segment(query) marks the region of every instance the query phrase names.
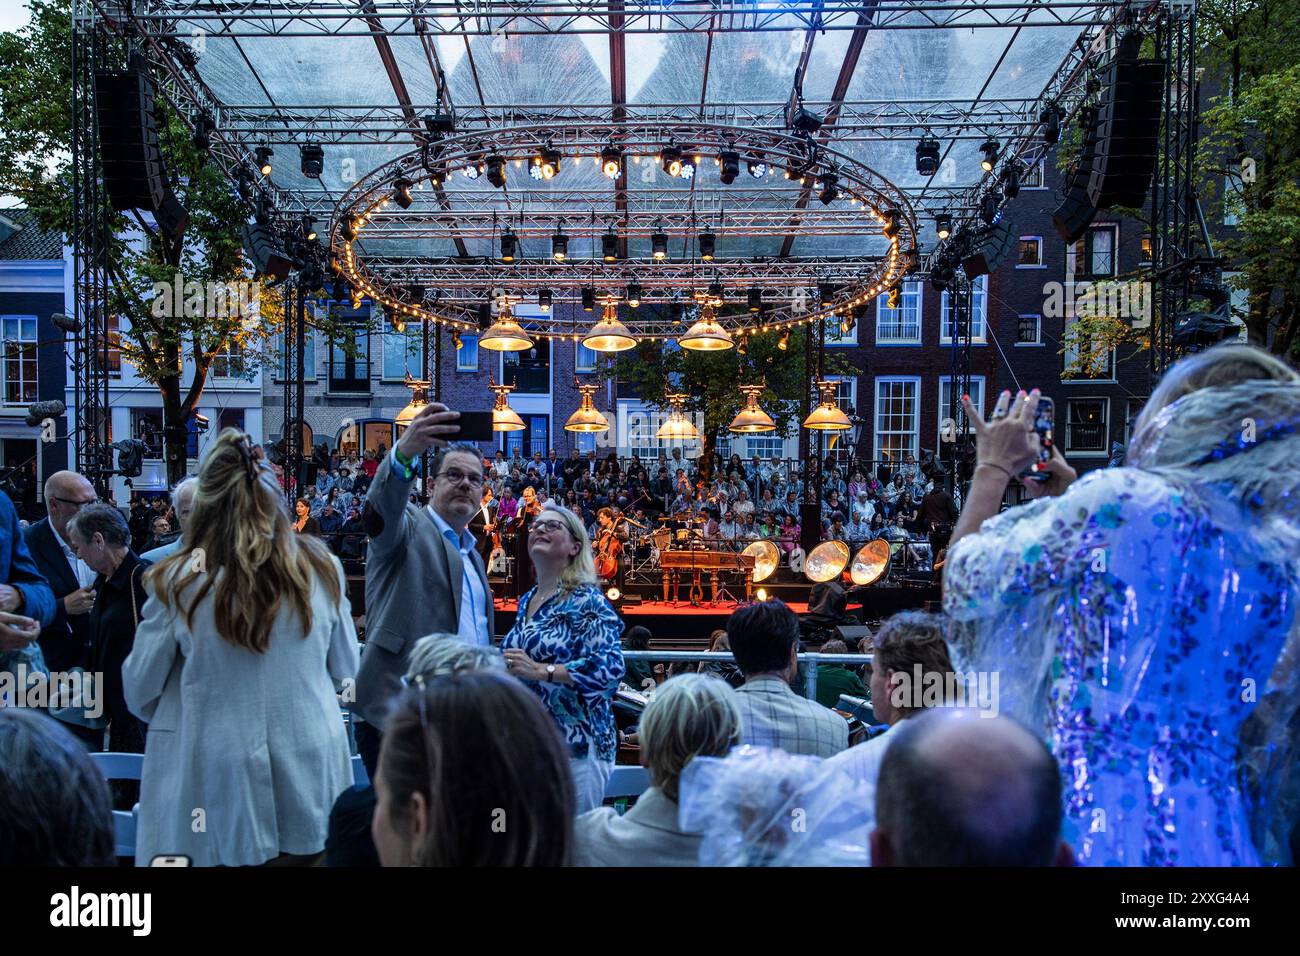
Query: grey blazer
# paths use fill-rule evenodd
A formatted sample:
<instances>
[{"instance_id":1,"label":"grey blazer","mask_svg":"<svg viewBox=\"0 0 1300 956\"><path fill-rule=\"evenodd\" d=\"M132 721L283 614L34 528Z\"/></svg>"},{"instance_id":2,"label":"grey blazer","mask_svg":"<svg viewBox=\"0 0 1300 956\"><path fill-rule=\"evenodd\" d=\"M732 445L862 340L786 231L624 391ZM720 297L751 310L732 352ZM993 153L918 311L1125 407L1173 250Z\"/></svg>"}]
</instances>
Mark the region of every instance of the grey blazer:
<instances>
[{"instance_id":1,"label":"grey blazer","mask_svg":"<svg viewBox=\"0 0 1300 956\"><path fill-rule=\"evenodd\" d=\"M612 807L600 807L580 816L575 820L573 865L585 867L668 867L697 866L702 835L681 830L678 821L678 805L669 799L657 787L649 787L637 800L636 804L620 817Z\"/></svg>"},{"instance_id":2,"label":"grey blazer","mask_svg":"<svg viewBox=\"0 0 1300 956\"><path fill-rule=\"evenodd\" d=\"M352 712L382 731L392 699L398 694L412 644L419 638L434 632L458 633L464 569L460 552L440 534L428 511L408 501L412 483L391 470L391 457L386 456L379 466L368 493L367 529L371 536L366 563L366 643L358 673ZM490 633L495 636L493 599L481 557L472 550L471 558L486 595L486 614Z\"/></svg>"}]
</instances>

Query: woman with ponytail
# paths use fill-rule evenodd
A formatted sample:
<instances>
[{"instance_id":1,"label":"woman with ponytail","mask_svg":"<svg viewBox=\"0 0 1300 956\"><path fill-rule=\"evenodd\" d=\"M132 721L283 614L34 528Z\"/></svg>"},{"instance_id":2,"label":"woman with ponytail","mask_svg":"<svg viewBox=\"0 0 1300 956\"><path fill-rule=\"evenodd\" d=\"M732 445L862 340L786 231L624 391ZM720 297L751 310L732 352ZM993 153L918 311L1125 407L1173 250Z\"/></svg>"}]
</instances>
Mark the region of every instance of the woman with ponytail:
<instances>
[{"instance_id":1,"label":"woman with ponytail","mask_svg":"<svg viewBox=\"0 0 1300 956\"><path fill-rule=\"evenodd\" d=\"M330 807L352 780L349 752L336 693L352 682L358 664L357 643L341 565L318 538L296 534L286 501L260 451L245 434L227 428L215 440L201 467L192 510L179 550L149 570L144 581L149 596L123 676L128 707L148 725L137 838L137 864L146 865L156 855L186 855L196 865L256 865L312 858L324 849Z\"/></svg>"}]
</instances>

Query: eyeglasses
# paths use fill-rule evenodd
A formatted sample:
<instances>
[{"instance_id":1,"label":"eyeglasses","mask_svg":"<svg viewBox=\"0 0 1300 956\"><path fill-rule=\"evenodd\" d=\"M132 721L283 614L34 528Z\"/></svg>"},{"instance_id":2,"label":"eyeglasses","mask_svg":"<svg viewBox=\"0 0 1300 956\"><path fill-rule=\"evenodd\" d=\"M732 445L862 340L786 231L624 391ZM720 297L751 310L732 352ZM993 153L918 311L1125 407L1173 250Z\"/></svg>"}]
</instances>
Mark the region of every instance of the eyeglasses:
<instances>
[{"instance_id":1,"label":"eyeglasses","mask_svg":"<svg viewBox=\"0 0 1300 956\"><path fill-rule=\"evenodd\" d=\"M551 533L568 528L566 522L559 520L540 520L533 523L530 529L530 533Z\"/></svg>"},{"instance_id":2,"label":"eyeglasses","mask_svg":"<svg viewBox=\"0 0 1300 956\"><path fill-rule=\"evenodd\" d=\"M100 503L101 499L96 497L86 500L75 500L51 495L50 497L56 500L72 506L76 509L95 504Z\"/></svg>"},{"instance_id":3,"label":"eyeglasses","mask_svg":"<svg viewBox=\"0 0 1300 956\"><path fill-rule=\"evenodd\" d=\"M452 485L458 485L467 480L471 487L481 487L483 483L483 477L481 474L465 473L457 469L451 468L440 473L437 477L445 477Z\"/></svg>"}]
</instances>

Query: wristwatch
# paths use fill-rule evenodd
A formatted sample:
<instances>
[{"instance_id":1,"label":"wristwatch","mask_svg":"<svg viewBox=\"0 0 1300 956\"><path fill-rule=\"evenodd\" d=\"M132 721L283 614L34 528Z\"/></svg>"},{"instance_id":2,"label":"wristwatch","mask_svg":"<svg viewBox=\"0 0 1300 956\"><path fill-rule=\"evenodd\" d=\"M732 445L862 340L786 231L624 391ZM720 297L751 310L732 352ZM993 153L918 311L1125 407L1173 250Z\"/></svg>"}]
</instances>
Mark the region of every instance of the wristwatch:
<instances>
[{"instance_id":1,"label":"wristwatch","mask_svg":"<svg viewBox=\"0 0 1300 956\"><path fill-rule=\"evenodd\" d=\"M556 669L556 665L554 663L546 664L546 672L547 676L546 679L548 683L552 683Z\"/></svg>"}]
</instances>

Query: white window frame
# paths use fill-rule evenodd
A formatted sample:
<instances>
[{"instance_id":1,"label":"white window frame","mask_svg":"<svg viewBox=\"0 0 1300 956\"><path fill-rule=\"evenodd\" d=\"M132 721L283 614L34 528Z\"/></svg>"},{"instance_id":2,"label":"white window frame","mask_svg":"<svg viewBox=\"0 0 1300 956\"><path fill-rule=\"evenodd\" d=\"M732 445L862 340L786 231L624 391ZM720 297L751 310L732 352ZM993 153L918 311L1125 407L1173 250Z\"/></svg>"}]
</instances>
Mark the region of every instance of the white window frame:
<instances>
[{"instance_id":1,"label":"white window frame","mask_svg":"<svg viewBox=\"0 0 1300 956\"><path fill-rule=\"evenodd\" d=\"M246 368L243 375L230 374L229 369L233 359L245 357L246 350L243 345L227 339L223 349L213 354L209 367L210 375L214 383L251 382L255 377L255 371L250 368ZM226 372L218 371L221 361L226 365Z\"/></svg>"},{"instance_id":2,"label":"white window frame","mask_svg":"<svg viewBox=\"0 0 1300 956\"><path fill-rule=\"evenodd\" d=\"M853 418L857 413L857 376L829 375L824 380L837 383L836 396L837 405L848 415ZM848 386L846 390L844 386Z\"/></svg>"},{"instance_id":3,"label":"white window frame","mask_svg":"<svg viewBox=\"0 0 1300 956\"><path fill-rule=\"evenodd\" d=\"M988 275L981 275L971 282L970 294L972 303L971 312L972 329L971 338L972 345L987 345L987 308L988 296L987 291ZM952 330L949 305L949 292L945 291L941 294L940 323L940 345L952 345Z\"/></svg>"},{"instance_id":4,"label":"white window frame","mask_svg":"<svg viewBox=\"0 0 1300 956\"><path fill-rule=\"evenodd\" d=\"M900 309L892 310L887 307L888 295L882 294L877 297L876 328L876 345L918 345L922 343L922 332L924 321L923 308L924 304L923 287L921 281L905 281L900 290ZM882 330L888 323L901 323L910 302L914 302L916 315L914 336L882 336ZM892 317L896 312L898 317Z\"/></svg>"},{"instance_id":5,"label":"white window frame","mask_svg":"<svg viewBox=\"0 0 1300 956\"><path fill-rule=\"evenodd\" d=\"M1014 345L1016 347L1042 347L1045 343L1043 339L1042 326L1042 315L1039 313L1027 313L1017 315L1016 338ZM1036 319L1036 336L1034 341L1030 342L1020 340L1019 328L1021 320L1030 318Z\"/></svg>"},{"instance_id":6,"label":"white window frame","mask_svg":"<svg viewBox=\"0 0 1300 956\"><path fill-rule=\"evenodd\" d=\"M1241 176L1228 173L1223 178L1223 211L1222 224L1226 227L1235 227L1239 225L1240 219L1240 212L1245 208L1242 199L1242 186Z\"/></svg>"},{"instance_id":7,"label":"white window frame","mask_svg":"<svg viewBox=\"0 0 1300 956\"><path fill-rule=\"evenodd\" d=\"M939 379L937 388L938 394L938 402L936 420L936 440L942 442L943 425L948 413L949 406L944 393L945 389L951 385L951 375L942 375ZM972 375L970 379L971 383L971 395L978 414L983 418L985 403L985 375ZM965 413L958 404L957 434L960 434L962 425L961 418Z\"/></svg>"},{"instance_id":8,"label":"white window frame","mask_svg":"<svg viewBox=\"0 0 1300 956\"><path fill-rule=\"evenodd\" d=\"M574 369L576 374L592 374L596 372L600 353L586 347L580 341L574 343ZM590 363L584 363L582 360L584 351L590 356Z\"/></svg>"},{"instance_id":9,"label":"white window frame","mask_svg":"<svg viewBox=\"0 0 1300 956\"><path fill-rule=\"evenodd\" d=\"M873 388L874 397L872 418L873 458L880 461L883 451L881 443L882 385L911 384L913 408L912 413L913 424L910 431L892 430L882 433L892 435L912 435L911 447L901 450L910 452L919 459L921 387L921 377L900 375L875 376Z\"/></svg>"},{"instance_id":10,"label":"white window frame","mask_svg":"<svg viewBox=\"0 0 1300 956\"><path fill-rule=\"evenodd\" d=\"M1055 424L1055 430L1060 436L1063 452L1071 455L1089 457L1108 457L1110 440L1110 398L1105 396L1085 395L1081 396L1071 396L1064 401L1064 415L1058 415L1058 420ZM1069 413L1072 402L1093 401L1101 403L1103 414L1102 426L1103 434L1103 448L1099 450L1079 450L1070 445L1070 436Z\"/></svg>"},{"instance_id":11,"label":"white window frame","mask_svg":"<svg viewBox=\"0 0 1300 956\"><path fill-rule=\"evenodd\" d=\"M1065 282L1078 281L1095 281L1099 279L1113 279L1119 274L1118 259L1120 244L1120 227L1118 223L1094 223L1088 227L1079 242L1084 243L1084 255L1091 258L1094 250L1090 241L1095 233L1106 231L1112 235L1111 260L1111 271L1107 273L1095 273L1090 270L1085 273L1079 273L1076 261L1075 244L1067 244L1065 251Z\"/></svg>"},{"instance_id":12,"label":"white window frame","mask_svg":"<svg viewBox=\"0 0 1300 956\"><path fill-rule=\"evenodd\" d=\"M306 360L304 364L304 380L308 382L314 381L318 378L317 368L318 362L316 329L310 326L305 331ZM280 334L281 347L280 360L276 365L274 381L281 382L292 377L288 364L293 348L297 344L288 342L288 329Z\"/></svg>"},{"instance_id":13,"label":"white window frame","mask_svg":"<svg viewBox=\"0 0 1300 956\"><path fill-rule=\"evenodd\" d=\"M469 373L478 372L480 355L479 348L479 334L461 334L462 347L455 350L456 358L456 371ZM462 360L472 339L474 362L470 364Z\"/></svg>"},{"instance_id":14,"label":"white window frame","mask_svg":"<svg viewBox=\"0 0 1300 956\"><path fill-rule=\"evenodd\" d=\"M1046 269L1047 265L1045 261L1044 250L1044 243L1042 235L1023 235L1018 237L1017 244L1017 259L1014 268L1020 270L1027 270ZM1038 250L1038 262L1035 264L1021 264L1019 261L1019 244L1026 241L1032 241L1036 242Z\"/></svg>"},{"instance_id":15,"label":"white window frame","mask_svg":"<svg viewBox=\"0 0 1300 956\"><path fill-rule=\"evenodd\" d=\"M39 384L40 373L39 344L39 319L35 314L5 314L0 318L18 322L19 337L15 339L3 337L4 346L3 365L0 365L0 384L3 388L4 405L8 407L24 407L40 399ZM35 387L35 397L27 402L21 398L26 379L23 374L24 360L20 355L18 359L19 371L19 389L20 399L16 401L8 401L8 354L11 344L18 347L19 352L25 352L29 347L32 351L31 364L33 368L33 383ZM29 339L23 334L23 323L31 321L33 328L33 336ZM0 334L4 333L0 326Z\"/></svg>"}]
</instances>

